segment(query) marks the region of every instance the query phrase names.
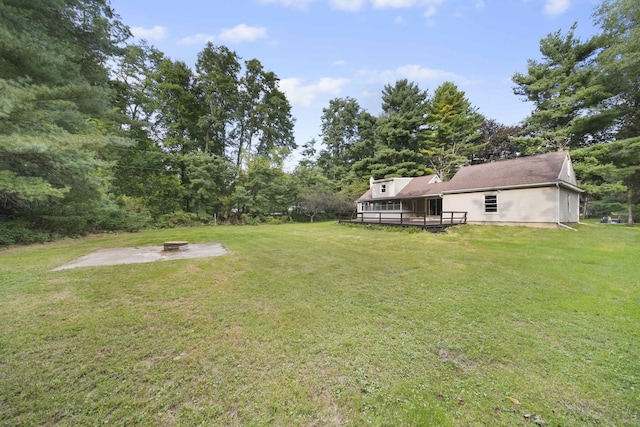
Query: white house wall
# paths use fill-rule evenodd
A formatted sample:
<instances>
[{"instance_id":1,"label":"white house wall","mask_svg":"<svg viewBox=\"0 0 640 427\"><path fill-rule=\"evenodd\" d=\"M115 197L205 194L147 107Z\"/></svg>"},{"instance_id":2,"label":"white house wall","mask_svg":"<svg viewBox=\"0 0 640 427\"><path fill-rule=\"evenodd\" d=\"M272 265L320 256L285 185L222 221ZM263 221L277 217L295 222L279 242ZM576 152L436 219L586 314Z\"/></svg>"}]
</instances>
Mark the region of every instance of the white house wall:
<instances>
[{"instance_id":1,"label":"white house wall","mask_svg":"<svg viewBox=\"0 0 640 427\"><path fill-rule=\"evenodd\" d=\"M379 180L371 181L370 185L372 192L372 198L374 199L393 198L410 182L412 178L390 178L388 179L383 179ZM381 192L383 184L385 187L385 192Z\"/></svg>"},{"instance_id":2,"label":"white house wall","mask_svg":"<svg viewBox=\"0 0 640 427\"><path fill-rule=\"evenodd\" d=\"M575 223L579 222L579 209L580 197L578 193L566 189L561 187L559 190L559 197L560 201L559 206L560 222L565 223Z\"/></svg>"},{"instance_id":3,"label":"white house wall","mask_svg":"<svg viewBox=\"0 0 640 427\"><path fill-rule=\"evenodd\" d=\"M443 199L443 211L454 211L467 212L467 222L472 223L556 223L558 218L557 200L559 190L555 187L532 188L468 193L444 194ZM485 195L497 195L498 212L492 213L485 213ZM567 211L573 208L571 201ZM567 219L570 213L565 212ZM577 222L577 218L575 221L563 221L566 222Z\"/></svg>"},{"instance_id":4,"label":"white house wall","mask_svg":"<svg viewBox=\"0 0 640 427\"><path fill-rule=\"evenodd\" d=\"M573 185L577 187L577 183L574 170L571 162L567 156L567 158L564 163L558 179L568 182Z\"/></svg>"}]
</instances>

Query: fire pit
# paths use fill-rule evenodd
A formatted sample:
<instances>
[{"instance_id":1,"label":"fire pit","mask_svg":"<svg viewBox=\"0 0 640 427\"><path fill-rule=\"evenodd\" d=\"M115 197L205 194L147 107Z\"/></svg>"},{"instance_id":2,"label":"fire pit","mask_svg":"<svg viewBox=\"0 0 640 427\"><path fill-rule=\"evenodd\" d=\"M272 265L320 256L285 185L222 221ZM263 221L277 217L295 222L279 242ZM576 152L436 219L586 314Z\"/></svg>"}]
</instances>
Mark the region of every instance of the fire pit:
<instances>
[{"instance_id":1,"label":"fire pit","mask_svg":"<svg viewBox=\"0 0 640 427\"><path fill-rule=\"evenodd\" d=\"M179 250L181 251L188 250L188 242L186 241L172 241L170 242L165 242L163 248L164 246L164 251L175 251Z\"/></svg>"}]
</instances>

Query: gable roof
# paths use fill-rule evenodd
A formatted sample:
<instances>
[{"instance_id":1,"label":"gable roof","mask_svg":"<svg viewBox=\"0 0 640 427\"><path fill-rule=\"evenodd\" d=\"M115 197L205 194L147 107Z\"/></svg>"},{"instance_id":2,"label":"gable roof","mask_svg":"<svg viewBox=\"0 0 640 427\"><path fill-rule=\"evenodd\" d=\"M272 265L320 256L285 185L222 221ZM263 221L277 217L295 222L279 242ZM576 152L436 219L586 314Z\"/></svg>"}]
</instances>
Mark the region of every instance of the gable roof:
<instances>
[{"instance_id":1,"label":"gable roof","mask_svg":"<svg viewBox=\"0 0 640 427\"><path fill-rule=\"evenodd\" d=\"M393 199L404 198L419 196L423 196L425 189L437 183L441 179L435 174L432 174L424 176L412 178L410 182L405 185L396 195ZM355 201L358 202L373 200L373 189L371 188ZM375 182L386 181L384 180L378 180ZM391 197L385 197L385 199L389 199Z\"/></svg>"},{"instance_id":2,"label":"gable roof","mask_svg":"<svg viewBox=\"0 0 640 427\"><path fill-rule=\"evenodd\" d=\"M549 153L462 167L449 182L433 182L433 175L414 178L392 199L433 196L450 193L458 193L500 189L545 186L559 184L577 191L582 191L577 187L574 177L563 173L571 162L567 151ZM371 188L355 202L360 202L373 200L373 193Z\"/></svg>"},{"instance_id":3,"label":"gable roof","mask_svg":"<svg viewBox=\"0 0 640 427\"><path fill-rule=\"evenodd\" d=\"M449 182L449 192L471 191L485 189L494 189L510 187L523 187L545 185L560 183L578 190L574 180L562 173L566 162L571 162L567 151L560 151L544 154L462 167Z\"/></svg>"}]
</instances>

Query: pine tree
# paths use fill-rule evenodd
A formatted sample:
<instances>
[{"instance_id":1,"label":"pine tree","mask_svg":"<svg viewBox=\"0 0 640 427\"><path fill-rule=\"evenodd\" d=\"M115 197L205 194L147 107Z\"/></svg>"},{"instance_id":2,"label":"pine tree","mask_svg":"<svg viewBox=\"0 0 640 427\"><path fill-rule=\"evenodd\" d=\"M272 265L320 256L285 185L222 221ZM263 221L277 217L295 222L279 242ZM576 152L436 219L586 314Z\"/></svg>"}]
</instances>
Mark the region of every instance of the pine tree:
<instances>
[{"instance_id":1,"label":"pine tree","mask_svg":"<svg viewBox=\"0 0 640 427\"><path fill-rule=\"evenodd\" d=\"M450 179L460 166L464 165L469 161L474 142L478 141L481 136L480 129L483 118L471 104L463 91L458 90L457 86L451 82L444 82L436 90L432 99L427 117L428 130L424 133L423 138L425 147L422 151L425 155L428 163L439 176L444 180Z\"/></svg>"},{"instance_id":2,"label":"pine tree","mask_svg":"<svg viewBox=\"0 0 640 427\"><path fill-rule=\"evenodd\" d=\"M115 124L111 111L113 98L106 66L109 59L121 53L120 43L128 37L128 32L104 0L80 0L72 2L35 1L5 1L0 4L0 15L3 20L0 43L0 214L7 219L24 219L56 233L81 233L88 230L102 206L108 201L111 147L127 145L126 141L114 136Z\"/></svg>"}]
</instances>

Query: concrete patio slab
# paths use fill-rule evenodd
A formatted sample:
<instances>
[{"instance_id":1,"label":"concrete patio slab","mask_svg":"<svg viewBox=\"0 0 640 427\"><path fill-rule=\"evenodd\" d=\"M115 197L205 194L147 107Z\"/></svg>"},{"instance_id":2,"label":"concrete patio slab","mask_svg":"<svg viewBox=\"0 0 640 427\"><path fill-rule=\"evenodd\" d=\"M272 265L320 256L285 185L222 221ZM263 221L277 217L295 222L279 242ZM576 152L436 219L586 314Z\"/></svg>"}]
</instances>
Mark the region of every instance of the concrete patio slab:
<instances>
[{"instance_id":1,"label":"concrete patio slab","mask_svg":"<svg viewBox=\"0 0 640 427\"><path fill-rule=\"evenodd\" d=\"M226 255L229 252L219 243L205 243L201 244L189 244L188 250L170 251L164 251L163 246L153 246L121 248L110 248L100 249L91 253L81 257L76 260L57 267L50 271L54 271L84 267L139 263L145 263L159 261L168 261L178 259L209 257Z\"/></svg>"}]
</instances>

